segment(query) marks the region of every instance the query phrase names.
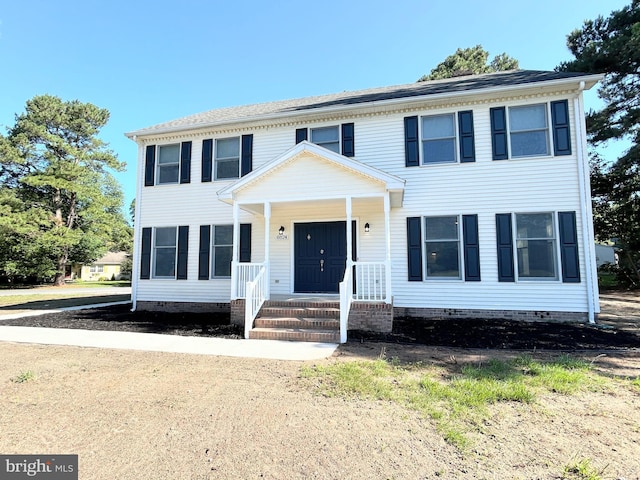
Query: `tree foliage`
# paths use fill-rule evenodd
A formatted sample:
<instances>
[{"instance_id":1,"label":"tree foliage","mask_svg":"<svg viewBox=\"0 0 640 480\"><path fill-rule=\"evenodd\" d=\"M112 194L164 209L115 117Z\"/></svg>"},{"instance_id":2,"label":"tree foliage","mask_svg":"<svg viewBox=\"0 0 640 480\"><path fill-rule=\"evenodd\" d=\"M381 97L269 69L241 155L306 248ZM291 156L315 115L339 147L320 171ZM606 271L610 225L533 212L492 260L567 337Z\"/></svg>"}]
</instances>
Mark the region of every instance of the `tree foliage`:
<instances>
[{"instance_id":1,"label":"tree foliage","mask_svg":"<svg viewBox=\"0 0 640 480\"><path fill-rule=\"evenodd\" d=\"M592 191L594 202L594 223L598 240L616 240L620 256L619 278L629 286L640 287L640 0L633 0L628 6L613 12L606 18L600 16L594 20L585 21L582 28L573 31L567 38L567 46L576 59L559 65L558 70L597 73L605 75L598 92L605 105L601 110L589 112L587 116L587 127L590 144L596 147L606 147L607 141L617 139L631 140L631 146L619 159L607 162L593 150L591 155Z\"/></svg>"},{"instance_id":2,"label":"tree foliage","mask_svg":"<svg viewBox=\"0 0 640 480\"><path fill-rule=\"evenodd\" d=\"M128 249L131 239L131 231L122 214L123 195L120 186L111 173L125 167L97 136L100 130L108 122L109 112L91 104L74 101L66 102L55 96L42 95L27 101L24 113L16 116L15 124L6 137L0 136L0 232L4 241L0 249L0 270L10 275L54 276L57 284L62 284L67 264L92 262L109 249Z\"/></svg>"},{"instance_id":3,"label":"tree foliage","mask_svg":"<svg viewBox=\"0 0 640 480\"><path fill-rule=\"evenodd\" d=\"M463 49L458 48L455 53L449 56L428 74L421 77L418 81L423 81L443 79L472 74L479 74L496 72L517 69L519 68L518 61L504 53L497 55L489 62L489 53L480 45L475 45L477 46Z\"/></svg>"}]
</instances>

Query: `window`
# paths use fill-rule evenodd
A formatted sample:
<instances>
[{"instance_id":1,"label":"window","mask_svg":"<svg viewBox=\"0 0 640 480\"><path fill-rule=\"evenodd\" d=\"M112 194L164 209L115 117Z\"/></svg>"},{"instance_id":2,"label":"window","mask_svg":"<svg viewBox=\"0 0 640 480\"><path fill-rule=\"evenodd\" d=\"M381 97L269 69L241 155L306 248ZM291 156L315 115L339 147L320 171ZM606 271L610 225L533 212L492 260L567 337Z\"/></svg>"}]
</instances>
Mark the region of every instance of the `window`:
<instances>
[{"instance_id":1,"label":"window","mask_svg":"<svg viewBox=\"0 0 640 480\"><path fill-rule=\"evenodd\" d=\"M312 128L311 131L311 142L340 154L339 126L330 126L332 127Z\"/></svg>"},{"instance_id":2,"label":"window","mask_svg":"<svg viewBox=\"0 0 640 480\"><path fill-rule=\"evenodd\" d=\"M176 232L176 227L163 227L154 229L153 258L153 278L175 278L176 266L177 241Z\"/></svg>"},{"instance_id":3,"label":"window","mask_svg":"<svg viewBox=\"0 0 640 480\"><path fill-rule=\"evenodd\" d=\"M171 145L164 145L158 146L158 156L156 174L156 184L167 184L178 183L179 179L180 161L180 144L173 144Z\"/></svg>"},{"instance_id":4,"label":"window","mask_svg":"<svg viewBox=\"0 0 640 480\"><path fill-rule=\"evenodd\" d=\"M511 158L521 158L545 156L563 156L572 154L571 141L569 105L567 100L559 100L542 104L506 107L494 107L490 109L490 119L493 160L505 160Z\"/></svg>"},{"instance_id":5,"label":"window","mask_svg":"<svg viewBox=\"0 0 640 480\"><path fill-rule=\"evenodd\" d=\"M459 220L457 216L445 216L441 217L425 217L426 268L426 274L427 278L461 278L460 265L460 247Z\"/></svg>"},{"instance_id":6,"label":"window","mask_svg":"<svg viewBox=\"0 0 640 480\"><path fill-rule=\"evenodd\" d=\"M233 244L233 225L218 225L213 227L211 251L211 266L212 278L231 277L232 246Z\"/></svg>"},{"instance_id":7,"label":"window","mask_svg":"<svg viewBox=\"0 0 640 480\"><path fill-rule=\"evenodd\" d=\"M234 138L217 139L215 145L215 180L234 178L239 178L240 152L240 137L232 137Z\"/></svg>"},{"instance_id":8,"label":"window","mask_svg":"<svg viewBox=\"0 0 640 480\"><path fill-rule=\"evenodd\" d=\"M557 254L554 222L552 213L527 213L527 214L515 214L516 232L517 266L518 279L537 279L544 278L557 279L556 258Z\"/></svg>"},{"instance_id":9,"label":"window","mask_svg":"<svg viewBox=\"0 0 640 480\"><path fill-rule=\"evenodd\" d=\"M104 269L104 266L102 265L91 265L89 268L89 272L92 273L103 273Z\"/></svg>"},{"instance_id":10,"label":"window","mask_svg":"<svg viewBox=\"0 0 640 480\"><path fill-rule=\"evenodd\" d=\"M456 128L453 114L447 114L443 115L438 115L422 117L422 137L423 159L423 164L444 163L453 163L457 161L456 148Z\"/></svg>"},{"instance_id":11,"label":"window","mask_svg":"<svg viewBox=\"0 0 640 480\"><path fill-rule=\"evenodd\" d=\"M546 104L509 107L509 124L511 156L513 158L532 156L544 156L549 155L549 135Z\"/></svg>"},{"instance_id":12,"label":"window","mask_svg":"<svg viewBox=\"0 0 640 480\"><path fill-rule=\"evenodd\" d=\"M422 117L412 116L404 118L405 162L405 167L446 163L466 163L475 162L475 147L473 110L466 110L448 114L431 115Z\"/></svg>"}]
</instances>

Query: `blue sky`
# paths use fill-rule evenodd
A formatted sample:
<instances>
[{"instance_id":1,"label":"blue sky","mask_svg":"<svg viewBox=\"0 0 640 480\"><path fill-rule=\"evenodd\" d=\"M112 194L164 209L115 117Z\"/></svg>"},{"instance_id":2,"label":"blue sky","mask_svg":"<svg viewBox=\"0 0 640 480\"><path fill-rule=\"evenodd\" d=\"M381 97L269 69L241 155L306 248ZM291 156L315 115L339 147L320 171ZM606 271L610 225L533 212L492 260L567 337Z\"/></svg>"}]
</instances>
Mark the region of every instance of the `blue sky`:
<instances>
[{"instance_id":1,"label":"blue sky","mask_svg":"<svg viewBox=\"0 0 640 480\"><path fill-rule=\"evenodd\" d=\"M125 138L123 133L209 109L413 82L459 48L482 45L492 56L504 52L519 60L521 69L549 70L570 57L565 36L588 20L628 5L630 0L457 0L395 0L324 0L316 5L312 2L281 0L268 2L250 1L183 0L179 2L122 0L0 0L0 130L14 125L15 114L23 112L26 101L36 95L51 94L66 100L89 102L111 111L111 119L100 136L127 166L127 171L116 175L125 192L126 206L135 196L136 144ZM599 105L594 92L587 95L587 108Z\"/></svg>"}]
</instances>

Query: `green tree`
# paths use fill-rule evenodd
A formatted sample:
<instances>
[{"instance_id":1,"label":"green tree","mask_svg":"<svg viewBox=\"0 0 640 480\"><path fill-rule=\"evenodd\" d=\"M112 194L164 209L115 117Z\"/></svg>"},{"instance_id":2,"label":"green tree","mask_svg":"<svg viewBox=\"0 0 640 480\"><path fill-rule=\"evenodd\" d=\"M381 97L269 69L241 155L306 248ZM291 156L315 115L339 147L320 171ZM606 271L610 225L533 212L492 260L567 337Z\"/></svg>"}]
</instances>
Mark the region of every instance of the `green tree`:
<instances>
[{"instance_id":1,"label":"green tree","mask_svg":"<svg viewBox=\"0 0 640 480\"><path fill-rule=\"evenodd\" d=\"M517 69L519 68L518 61L504 53L495 56L493 60L489 62L489 53L480 45L475 45L477 46L463 49L458 48L455 53L449 56L428 74L421 77L418 81L423 81L443 79L472 74L479 74L496 72Z\"/></svg>"},{"instance_id":2,"label":"green tree","mask_svg":"<svg viewBox=\"0 0 640 480\"><path fill-rule=\"evenodd\" d=\"M619 158L612 161L605 161L592 149L591 157L592 191L594 202L594 222L597 239L602 240L616 240L620 255L619 279L630 286L640 287L640 0L633 0L628 6L613 12L606 18L600 16L594 20L586 20L581 28L573 31L567 38L567 46L576 59L560 64L558 70L597 73L605 75L598 92L605 105L601 110L589 112L587 116L587 127L590 144L594 147L606 147L608 141L624 139L631 141L631 147Z\"/></svg>"},{"instance_id":3,"label":"green tree","mask_svg":"<svg viewBox=\"0 0 640 480\"><path fill-rule=\"evenodd\" d=\"M0 137L0 211L3 215L0 224L0 232L7 241L0 251L0 269L10 274L54 276L56 285L63 284L67 264L84 263L93 261L110 248L119 249L131 241L131 231L122 214L123 195L120 186L110 172L122 170L124 166L97 136L108 120L110 113L91 104L74 101L66 102L55 96L42 95L27 101L25 112L16 116L15 126L9 130L7 137Z\"/></svg>"}]
</instances>

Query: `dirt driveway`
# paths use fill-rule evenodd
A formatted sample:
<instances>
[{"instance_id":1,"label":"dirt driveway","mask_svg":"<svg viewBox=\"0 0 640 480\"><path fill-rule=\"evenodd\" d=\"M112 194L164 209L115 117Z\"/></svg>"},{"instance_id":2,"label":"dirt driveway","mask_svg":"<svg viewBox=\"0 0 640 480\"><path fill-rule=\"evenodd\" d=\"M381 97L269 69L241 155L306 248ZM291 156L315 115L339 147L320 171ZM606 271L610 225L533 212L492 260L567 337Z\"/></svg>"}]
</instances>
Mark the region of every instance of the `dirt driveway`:
<instances>
[{"instance_id":1,"label":"dirt driveway","mask_svg":"<svg viewBox=\"0 0 640 480\"><path fill-rule=\"evenodd\" d=\"M545 479L562 478L564 466L585 458L607 478L640 479L640 389L615 381L615 377L640 376L640 360L637 349L605 354L590 352L587 357L612 383L608 389L574 395L548 394L532 405L505 403L492 406L489 419L472 432L473 447L465 453L446 443L431 420L394 403L320 396L311 381L299 375L305 363L202 356L0 343L0 452L29 454L56 453L79 454L80 479L387 479ZM479 362L523 353L501 350L476 350L380 343L354 342L340 347L335 356L317 363L326 364L382 357L455 367L464 362ZM625 321L640 313L637 299L629 298L624 305L630 309ZM540 358L558 353L527 352Z\"/></svg>"}]
</instances>

